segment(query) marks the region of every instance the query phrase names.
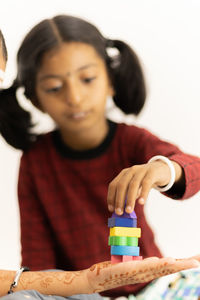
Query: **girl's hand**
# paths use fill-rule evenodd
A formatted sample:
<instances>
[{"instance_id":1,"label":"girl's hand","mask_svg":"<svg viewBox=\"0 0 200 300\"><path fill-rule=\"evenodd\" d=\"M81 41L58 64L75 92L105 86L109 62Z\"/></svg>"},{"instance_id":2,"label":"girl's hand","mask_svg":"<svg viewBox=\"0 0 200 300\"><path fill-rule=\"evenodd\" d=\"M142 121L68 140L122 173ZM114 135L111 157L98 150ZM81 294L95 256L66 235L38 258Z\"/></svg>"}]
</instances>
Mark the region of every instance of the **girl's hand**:
<instances>
[{"instance_id":1,"label":"girl's hand","mask_svg":"<svg viewBox=\"0 0 200 300\"><path fill-rule=\"evenodd\" d=\"M88 293L96 293L115 288L120 286L139 283L148 282L162 276L167 275L178 272L183 270L192 268L199 267L200 255L192 258L178 260L171 258L161 258L153 257L145 259L141 261L131 261L117 264L113 264L109 261L96 264L86 270L86 275L88 282Z\"/></svg>"},{"instance_id":2,"label":"girl's hand","mask_svg":"<svg viewBox=\"0 0 200 300\"><path fill-rule=\"evenodd\" d=\"M144 204L147 198L150 191L152 187L158 186L162 187L168 184L170 180L170 170L167 164L160 160L149 163L141 165L135 165L129 168L123 169L114 179L109 185L107 199L109 212L115 211L119 215L123 214L125 204L125 200L127 197L125 211L130 214L134 209L136 200L137 198L140 204ZM177 163L173 162L175 169L176 173L176 177L175 181L179 180L182 174L182 169Z\"/></svg>"}]
</instances>

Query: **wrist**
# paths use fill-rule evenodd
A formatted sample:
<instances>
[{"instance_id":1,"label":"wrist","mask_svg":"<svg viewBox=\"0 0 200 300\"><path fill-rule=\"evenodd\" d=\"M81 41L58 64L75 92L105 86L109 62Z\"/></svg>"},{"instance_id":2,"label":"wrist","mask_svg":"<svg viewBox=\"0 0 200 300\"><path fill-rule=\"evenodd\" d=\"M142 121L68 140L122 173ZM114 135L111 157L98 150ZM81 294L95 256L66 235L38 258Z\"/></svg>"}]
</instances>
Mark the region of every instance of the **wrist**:
<instances>
[{"instance_id":1,"label":"wrist","mask_svg":"<svg viewBox=\"0 0 200 300\"><path fill-rule=\"evenodd\" d=\"M166 184L162 186L157 186L154 188L161 192L165 192L169 190L173 185L175 183L176 177L176 172L175 167L172 161L166 157L161 155L158 155L153 157L147 162L150 163L158 161L161 161L167 165L169 169L170 173L170 178L167 184Z\"/></svg>"},{"instance_id":2,"label":"wrist","mask_svg":"<svg viewBox=\"0 0 200 300\"><path fill-rule=\"evenodd\" d=\"M29 268L27 267L20 267L20 269L16 271L16 273L12 283L11 284L9 290L8 289L8 294L12 294L13 293L13 289L17 288L18 284L18 282L23 272L29 271Z\"/></svg>"},{"instance_id":3,"label":"wrist","mask_svg":"<svg viewBox=\"0 0 200 300\"><path fill-rule=\"evenodd\" d=\"M86 293L89 294L95 293L95 278L94 271L96 267L96 265L92 265L90 268L86 269L84 274L85 278L85 284L87 291Z\"/></svg>"},{"instance_id":4,"label":"wrist","mask_svg":"<svg viewBox=\"0 0 200 300\"><path fill-rule=\"evenodd\" d=\"M90 294L94 293L94 288L90 279L91 279L89 273L91 273L90 268L82 270L82 274L81 278L82 276L81 282L82 282L79 293L77 294Z\"/></svg>"}]
</instances>

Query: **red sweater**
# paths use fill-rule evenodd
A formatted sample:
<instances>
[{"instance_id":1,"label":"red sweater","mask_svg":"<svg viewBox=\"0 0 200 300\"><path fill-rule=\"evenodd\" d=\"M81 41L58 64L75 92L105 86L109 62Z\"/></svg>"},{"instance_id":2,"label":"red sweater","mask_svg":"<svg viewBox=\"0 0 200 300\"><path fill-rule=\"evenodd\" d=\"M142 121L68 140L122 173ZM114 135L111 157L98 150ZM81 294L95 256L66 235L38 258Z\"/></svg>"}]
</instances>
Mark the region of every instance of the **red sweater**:
<instances>
[{"instance_id":1,"label":"red sweater","mask_svg":"<svg viewBox=\"0 0 200 300\"><path fill-rule=\"evenodd\" d=\"M53 269L78 270L90 267L92 264L110 259L110 250L108 244L109 231L107 225L107 220L110 215L107 209L107 190L109 182L123 169L133 165L145 163L153 156L160 154L168 157L177 162L184 168L186 185L181 195L177 195L171 190L174 198L187 198L195 194L200 188L200 159L183 153L175 146L159 139L146 130L133 126L109 122L110 126L109 134L98 148L85 151L73 151L63 144L58 131L53 132L40 136L31 149L22 155L19 176L18 188L21 223L22 265L28 265L32 270ZM140 252L143 257L156 256L162 256L155 243L153 233L146 221L142 206L136 204L135 211L138 218L138 226L143 231L140 240ZM106 295L113 296L127 295L138 292L144 285L139 284L120 288L107 292Z\"/></svg>"}]
</instances>

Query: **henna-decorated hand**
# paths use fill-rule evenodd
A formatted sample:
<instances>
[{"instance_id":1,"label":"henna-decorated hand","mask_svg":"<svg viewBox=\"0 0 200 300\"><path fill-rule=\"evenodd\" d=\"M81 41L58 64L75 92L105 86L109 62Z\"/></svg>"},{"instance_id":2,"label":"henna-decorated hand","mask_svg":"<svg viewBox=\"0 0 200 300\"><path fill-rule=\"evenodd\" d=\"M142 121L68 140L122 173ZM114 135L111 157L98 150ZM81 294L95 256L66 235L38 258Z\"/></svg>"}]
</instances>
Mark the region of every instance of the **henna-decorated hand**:
<instances>
[{"instance_id":1,"label":"henna-decorated hand","mask_svg":"<svg viewBox=\"0 0 200 300\"><path fill-rule=\"evenodd\" d=\"M187 269L198 267L200 266L200 255L195 257L185 259L161 258L153 257L145 259L141 261L131 261L117 264L113 264L109 261L96 264L92 266L88 269L86 274L88 281L89 289L88 293L94 293L103 291L125 285L132 284L147 282L153 280L162 276L167 275L181 271Z\"/></svg>"}]
</instances>

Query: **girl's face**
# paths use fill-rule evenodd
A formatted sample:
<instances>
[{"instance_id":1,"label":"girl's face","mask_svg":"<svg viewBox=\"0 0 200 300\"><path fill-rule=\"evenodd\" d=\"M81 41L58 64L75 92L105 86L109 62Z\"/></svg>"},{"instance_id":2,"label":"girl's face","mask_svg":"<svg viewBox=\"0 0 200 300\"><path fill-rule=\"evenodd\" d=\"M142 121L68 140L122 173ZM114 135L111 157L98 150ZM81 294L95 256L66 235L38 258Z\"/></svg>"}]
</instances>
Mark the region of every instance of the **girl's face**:
<instances>
[{"instance_id":1,"label":"girl's face","mask_svg":"<svg viewBox=\"0 0 200 300\"><path fill-rule=\"evenodd\" d=\"M4 77L4 73L6 65L6 62L3 55L2 50L1 48L0 50L0 87L1 87Z\"/></svg>"},{"instance_id":2,"label":"girl's face","mask_svg":"<svg viewBox=\"0 0 200 300\"><path fill-rule=\"evenodd\" d=\"M92 46L82 43L76 42L62 43L59 48L51 50L44 55L39 71L36 78L36 95L41 109L52 117L62 132L69 133L76 133L89 130L95 126L100 130L102 125L106 123L104 111L107 97L113 95L113 91L104 62Z\"/></svg>"}]
</instances>

